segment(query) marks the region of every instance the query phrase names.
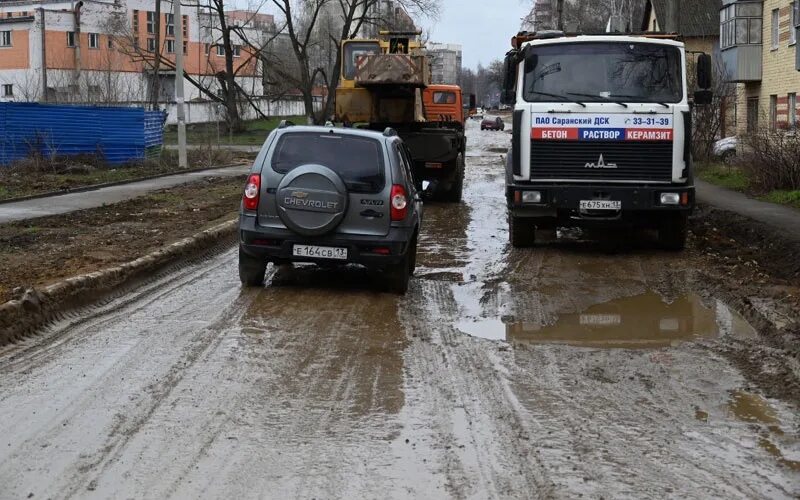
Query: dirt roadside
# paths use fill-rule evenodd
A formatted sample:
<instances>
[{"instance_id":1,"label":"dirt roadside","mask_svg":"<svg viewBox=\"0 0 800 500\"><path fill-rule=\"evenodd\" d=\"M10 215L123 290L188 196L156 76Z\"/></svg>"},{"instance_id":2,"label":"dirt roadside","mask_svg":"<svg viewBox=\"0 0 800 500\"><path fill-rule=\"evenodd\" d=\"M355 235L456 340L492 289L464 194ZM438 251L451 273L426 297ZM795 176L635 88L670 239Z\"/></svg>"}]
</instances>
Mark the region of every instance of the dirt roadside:
<instances>
[{"instance_id":1,"label":"dirt roadside","mask_svg":"<svg viewBox=\"0 0 800 500\"><path fill-rule=\"evenodd\" d=\"M800 405L800 298L800 244L783 237L780 233L769 227L733 213L701 205L693 216L691 225L693 250L701 261L699 279L703 280L702 289L734 307L761 334L757 340L733 340L726 345L725 355L753 382L760 386L768 396L788 400Z\"/></svg>"},{"instance_id":2,"label":"dirt roadside","mask_svg":"<svg viewBox=\"0 0 800 500\"><path fill-rule=\"evenodd\" d=\"M155 192L126 202L68 214L0 225L0 303L16 298L14 290L18 288L39 287L73 276L130 261L180 239L197 233L235 216L244 179L240 178L224 178L208 177L201 181Z\"/></svg>"}]
</instances>

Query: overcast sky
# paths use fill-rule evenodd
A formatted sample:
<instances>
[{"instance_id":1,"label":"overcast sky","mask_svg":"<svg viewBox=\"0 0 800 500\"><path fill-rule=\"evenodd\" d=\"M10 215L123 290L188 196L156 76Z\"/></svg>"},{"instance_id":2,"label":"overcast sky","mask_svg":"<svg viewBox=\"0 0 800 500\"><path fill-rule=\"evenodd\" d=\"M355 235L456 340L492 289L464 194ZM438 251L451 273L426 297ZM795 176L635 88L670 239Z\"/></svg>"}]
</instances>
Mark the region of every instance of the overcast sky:
<instances>
[{"instance_id":1,"label":"overcast sky","mask_svg":"<svg viewBox=\"0 0 800 500\"><path fill-rule=\"evenodd\" d=\"M441 0L442 6L439 21L422 20L422 27L431 31L431 41L445 43L457 43L463 45L463 66L475 69L480 61L485 67L493 59L501 59L510 48L510 38L517 33L522 19L530 12L532 0Z\"/></svg>"}]
</instances>

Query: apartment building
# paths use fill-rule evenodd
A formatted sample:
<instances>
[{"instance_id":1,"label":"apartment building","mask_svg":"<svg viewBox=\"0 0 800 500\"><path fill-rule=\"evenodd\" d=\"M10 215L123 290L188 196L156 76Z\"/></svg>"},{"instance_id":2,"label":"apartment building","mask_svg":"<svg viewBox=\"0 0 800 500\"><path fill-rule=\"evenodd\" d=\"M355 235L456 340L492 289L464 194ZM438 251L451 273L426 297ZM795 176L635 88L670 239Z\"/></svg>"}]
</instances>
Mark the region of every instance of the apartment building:
<instances>
[{"instance_id":1,"label":"apartment building","mask_svg":"<svg viewBox=\"0 0 800 500\"><path fill-rule=\"evenodd\" d=\"M23 102L28 101L109 103L146 102L159 90L160 100L167 102L174 100L175 73L174 62L176 50L182 50L187 77L184 83L187 100L202 99L204 95L194 82L211 92L219 92L218 74L225 70L225 57L220 42L219 18L201 7L184 7L181 20L174 19L172 1L161 2L160 22L157 22L155 2L144 0L86 0L75 2L52 0L24 1L0 1L0 100ZM236 82L251 95L263 95L258 58L252 56L240 34L252 41L264 36L264 26L273 24L270 16L233 10L228 16L229 22L240 27L233 35ZM176 47L176 30L182 30L184 47ZM155 53L160 53L162 61L156 77Z\"/></svg>"},{"instance_id":2,"label":"apartment building","mask_svg":"<svg viewBox=\"0 0 800 500\"><path fill-rule=\"evenodd\" d=\"M723 0L720 16L721 47L727 80L738 84L739 133L743 133L765 127L774 130L797 129L800 110L797 95L800 91L800 73L796 69L797 31L796 27L800 22L800 8L796 0L773 0L755 1Z\"/></svg>"},{"instance_id":3,"label":"apartment building","mask_svg":"<svg viewBox=\"0 0 800 500\"><path fill-rule=\"evenodd\" d=\"M431 65L431 82L439 84L458 84L462 66L462 46L458 44L453 44L429 42L426 46Z\"/></svg>"}]
</instances>

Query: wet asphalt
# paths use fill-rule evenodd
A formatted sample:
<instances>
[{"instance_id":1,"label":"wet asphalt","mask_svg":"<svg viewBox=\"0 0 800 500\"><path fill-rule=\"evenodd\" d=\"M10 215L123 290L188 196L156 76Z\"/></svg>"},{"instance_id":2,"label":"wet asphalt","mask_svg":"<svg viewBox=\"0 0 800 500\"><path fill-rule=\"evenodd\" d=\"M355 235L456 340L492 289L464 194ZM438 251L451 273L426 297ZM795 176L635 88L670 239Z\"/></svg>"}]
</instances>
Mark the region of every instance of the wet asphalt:
<instances>
[{"instance_id":1,"label":"wet asphalt","mask_svg":"<svg viewBox=\"0 0 800 500\"><path fill-rule=\"evenodd\" d=\"M618 252L569 232L533 250L513 250L508 245L503 189L503 157L510 135L480 131L470 123L465 200L462 205L427 204L417 273L405 298L379 292L377 276L358 269L270 268L264 288L244 290L238 283L235 249L157 277L117 298L65 318L38 337L0 351L0 498L472 498L792 498L800 495L800 419L788 404L760 396L720 352L725 343L758 333L721 301L708 298L684 254L664 253L646 242Z\"/></svg>"}]
</instances>

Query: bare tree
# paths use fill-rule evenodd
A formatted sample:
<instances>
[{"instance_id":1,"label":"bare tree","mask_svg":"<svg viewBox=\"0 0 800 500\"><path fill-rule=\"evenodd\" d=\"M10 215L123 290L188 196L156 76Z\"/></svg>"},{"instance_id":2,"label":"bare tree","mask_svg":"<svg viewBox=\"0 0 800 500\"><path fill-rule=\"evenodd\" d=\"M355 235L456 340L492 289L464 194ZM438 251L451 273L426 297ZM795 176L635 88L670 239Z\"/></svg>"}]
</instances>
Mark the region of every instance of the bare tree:
<instances>
[{"instance_id":1,"label":"bare tree","mask_svg":"<svg viewBox=\"0 0 800 500\"><path fill-rule=\"evenodd\" d=\"M285 65L279 64L285 61L285 51L281 60L277 50L265 50L267 60L278 64L269 64L276 76L288 82L301 93L307 117L311 121L320 123L333 114L335 90L339 83L341 67L341 42L358 36L368 28L384 27L394 28L392 21L381 8L381 0L272 0L273 5L280 11L287 41L295 64ZM437 16L439 0L396 0L397 4L410 11L432 17ZM322 111L316 113L314 107L314 92L317 87L324 87Z\"/></svg>"}]
</instances>

